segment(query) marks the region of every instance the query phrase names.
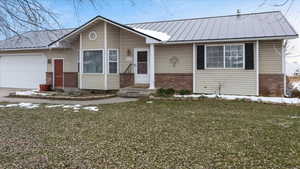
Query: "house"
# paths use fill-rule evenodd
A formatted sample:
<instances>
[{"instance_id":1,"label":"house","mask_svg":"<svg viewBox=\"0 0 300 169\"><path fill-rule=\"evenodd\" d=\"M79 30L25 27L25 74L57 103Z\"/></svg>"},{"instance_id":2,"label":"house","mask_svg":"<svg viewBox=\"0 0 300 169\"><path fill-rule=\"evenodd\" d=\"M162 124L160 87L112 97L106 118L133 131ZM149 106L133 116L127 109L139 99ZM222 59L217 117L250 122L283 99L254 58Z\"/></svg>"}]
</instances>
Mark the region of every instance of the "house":
<instances>
[{"instance_id":1,"label":"house","mask_svg":"<svg viewBox=\"0 0 300 169\"><path fill-rule=\"evenodd\" d=\"M53 88L73 88L103 90L114 90L138 84L147 84L150 89L161 88L187 89L197 93L216 93L242 95L283 95L286 87L285 60L283 45L284 40L297 38L299 36L280 11L276 11L259 13L241 14L226 16L163 21L127 24L121 24L100 16L95 17L80 27L73 29L67 29L26 32L20 37L16 36L0 42L0 87L25 88L37 88L39 84L51 84Z\"/></svg>"}]
</instances>

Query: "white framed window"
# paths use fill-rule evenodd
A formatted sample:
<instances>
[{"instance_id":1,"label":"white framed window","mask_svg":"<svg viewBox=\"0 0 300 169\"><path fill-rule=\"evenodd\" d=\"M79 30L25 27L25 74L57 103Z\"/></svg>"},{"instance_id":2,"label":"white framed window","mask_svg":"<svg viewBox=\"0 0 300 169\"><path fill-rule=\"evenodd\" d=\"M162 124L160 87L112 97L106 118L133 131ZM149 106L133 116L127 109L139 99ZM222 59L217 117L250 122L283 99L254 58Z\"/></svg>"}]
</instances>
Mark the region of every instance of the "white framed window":
<instances>
[{"instance_id":1,"label":"white framed window","mask_svg":"<svg viewBox=\"0 0 300 169\"><path fill-rule=\"evenodd\" d=\"M109 49L108 52L108 70L109 74L117 74L118 72L118 63L119 57L118 50L116 49Z\"/></svg>"},{"instance_id":2,"label":"white framed window","mask_svg":"<svg viewBox=\"0 0 300 169\"><path fill-rule=\"evenodd\" d=\"M103 50L86 50L84 51L83 52L83 73L103 73Z\"/></svg>"},{"instance_id":3,"label":"white framed window","mask_svg":"<svg viewBox=\"0 0 300 169\"><path fill-rule=\"evenodd\" d=\"M206 64L205 62L205 67L209 69L240 69L244 68L244 59L244 44L226 44L222 45L206 45L205 52L205 58Z\"/></svg>"}]
</instances>

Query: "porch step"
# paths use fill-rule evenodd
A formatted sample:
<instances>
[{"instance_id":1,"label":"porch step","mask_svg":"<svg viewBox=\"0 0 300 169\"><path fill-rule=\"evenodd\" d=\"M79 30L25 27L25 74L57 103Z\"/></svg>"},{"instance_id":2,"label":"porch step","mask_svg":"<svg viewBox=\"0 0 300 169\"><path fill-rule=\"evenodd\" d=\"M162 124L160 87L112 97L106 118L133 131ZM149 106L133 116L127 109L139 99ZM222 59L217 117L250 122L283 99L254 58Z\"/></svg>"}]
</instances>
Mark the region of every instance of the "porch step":
<instances>
[{"instance_id":1,"label":"porch step","mask_svg":"<svg viewBox=\"0 0 300 169\"><path fill-rule=\"evenodd\" d=\"M137 98L147 97L151 94L155 92L155 90L151 90L147 88L130 87L128 87L120 89L118 93L117 93L120 97Z\"/></svg>"}]
</instances>

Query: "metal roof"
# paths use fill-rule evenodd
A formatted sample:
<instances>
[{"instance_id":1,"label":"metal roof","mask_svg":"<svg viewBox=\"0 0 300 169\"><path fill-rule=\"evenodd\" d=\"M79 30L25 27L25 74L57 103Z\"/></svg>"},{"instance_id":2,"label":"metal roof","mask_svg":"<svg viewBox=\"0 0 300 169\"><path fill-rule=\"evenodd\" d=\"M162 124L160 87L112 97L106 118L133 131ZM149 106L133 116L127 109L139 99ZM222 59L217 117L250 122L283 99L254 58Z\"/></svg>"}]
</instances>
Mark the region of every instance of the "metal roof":
<instances>
[{"instance_id":1,"label":"metal roof","mask_svg":"<svg viewBox=\"0 0 300 169\"><path fill-rule=\"evenodd\" d=\"M55 30L46 30L26 32L20 35L21 36L16 35L8 39L0 41L0 49L4 50L15 49L32 49L39 48L37 49L44 48L48 48L48 45L52 42L58 39L64 35L72 31L74 29L59 29Z\"/></svg>"},{"instance_id":2,"label":"metal roof","mask_svg":"<svg viewBox=\"0 0 300 169\"><path fill-rule=\"evenodd\" d=\"M277 11L270 12L246 14L213 17L199 18L176 20L163 21L128 24L126 25L134 29L141 30L141 29L148 30L165 33L171 37L168 42L191 41L221 40L230 39L264 38L271 37L278 37L297 36L296 32L289 23L281 12Z\"/></svg>"},{"instance_id":3,"label":"metal roof","mask_svg":"<svg viewBox=\"0 0 300 169\"><path fill-rule=\"evenodd\" d=\"M137 32L142 35L146 35L149 37L153 37L153 32L164 34L170 37L166 42L184 42L203 41L226 40L244 39L273 38L285 38L289 37L296 38L298 35L281 12L277 11L270 12L246 14L223 16L215 17L197 18L176 20L172 20L152 22L136 23L124 25L115 22L104 18L104 19L116 24L118 24L133 31ZM6 40L0 41L0 50L32 49L48 48L50 44L58 41L64 37L81 28L92 21L93 19L77 29L64 29L40 31L35 31L23 33L22 36L15 36ZM146 31L152 34L147 35ZM99 16L95 17L99 19Z\"/></svg>"}]
</instances>

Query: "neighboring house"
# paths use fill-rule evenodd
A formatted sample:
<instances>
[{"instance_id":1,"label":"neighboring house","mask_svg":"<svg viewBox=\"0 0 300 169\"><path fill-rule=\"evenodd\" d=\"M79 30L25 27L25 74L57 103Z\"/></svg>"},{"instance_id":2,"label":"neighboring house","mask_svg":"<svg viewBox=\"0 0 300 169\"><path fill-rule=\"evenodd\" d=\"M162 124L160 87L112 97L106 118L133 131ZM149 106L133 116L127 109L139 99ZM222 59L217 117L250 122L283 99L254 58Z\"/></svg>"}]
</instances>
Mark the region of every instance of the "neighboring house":
<instances>
[{"instance_id":1,"label":"neighboring house","mask_svg":"<svg viewBox=\"0 0 300 169\"><path fill-rule=\"evenodd\" d=\"M283 95L285 86L285 72L284 53L282 48L284 40L298 38L297 34L280 11L213 17L138 23L124 25L100 16L94 18L85 24L75 29L40 31L24 33L22 37L14 37L0 42L0 87L27 88L37 88L39 84L47 83L56 88L72 88L106 90L114 90L137 84L148 84L150 89L159 88L187 89L196 93L214 93L244 95Z\"/></svg>"}]
</instances>

